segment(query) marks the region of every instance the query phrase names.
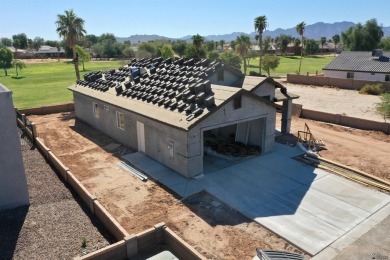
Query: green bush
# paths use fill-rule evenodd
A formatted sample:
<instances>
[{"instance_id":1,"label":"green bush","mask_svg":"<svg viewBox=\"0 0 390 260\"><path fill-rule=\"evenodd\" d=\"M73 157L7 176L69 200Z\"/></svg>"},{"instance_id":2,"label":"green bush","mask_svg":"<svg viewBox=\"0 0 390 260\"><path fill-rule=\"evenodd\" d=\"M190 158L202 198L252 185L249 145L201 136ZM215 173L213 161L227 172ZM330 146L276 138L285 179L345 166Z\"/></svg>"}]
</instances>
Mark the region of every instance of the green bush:
<instances>
[{"instance_id":1,"label":"green bush","mask_svg":"<svg viewBox=\"0 0 390 260\"><path fill-rule=\"evenodd\" d=\"M385 93L381 95L381 102L377 104L377 108L378 112L380 112L383 116L386 122L386 118L389 117L390 117L390 93Z\"/></svg>"},{"instance_id":2,"label":"green bush","mask_svg":"<svg viewBox=\"0 0 390 260\"><path fill-rule=\"evenodd\" d=\"M378 95L382 94L386 91L385 90L382 84L366 84L363 88L359 90L360 95L361 94Z\"/></svg>"}]
</instances>

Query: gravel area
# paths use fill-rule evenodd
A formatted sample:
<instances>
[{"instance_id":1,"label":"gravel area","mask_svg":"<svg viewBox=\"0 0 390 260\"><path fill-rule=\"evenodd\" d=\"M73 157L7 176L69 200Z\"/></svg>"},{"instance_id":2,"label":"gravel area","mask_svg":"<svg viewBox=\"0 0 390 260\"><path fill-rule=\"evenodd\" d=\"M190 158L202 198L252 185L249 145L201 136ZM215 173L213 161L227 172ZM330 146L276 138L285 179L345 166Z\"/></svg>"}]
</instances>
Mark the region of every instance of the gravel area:
<instances>
[{"instance_id":1,"label":"gravel area","mask_svg":"<svg viewBox=\"0 0 390 260\"><path fill-rule=\"evenodd\" d=\"M27 143L22 146L22 151L30 195L30 206L21 207L16 209L0 212L0 259L71 259L76 256L80 256L106 246L114 241L112 237L106 232L100 223L95 220L81 200L75 194L70 191L68 186L62 182L42 156L37 149L31 150ZM83 237L87 239L87 246L83 249L82 244Z\"/></svg>"}]
</instances>

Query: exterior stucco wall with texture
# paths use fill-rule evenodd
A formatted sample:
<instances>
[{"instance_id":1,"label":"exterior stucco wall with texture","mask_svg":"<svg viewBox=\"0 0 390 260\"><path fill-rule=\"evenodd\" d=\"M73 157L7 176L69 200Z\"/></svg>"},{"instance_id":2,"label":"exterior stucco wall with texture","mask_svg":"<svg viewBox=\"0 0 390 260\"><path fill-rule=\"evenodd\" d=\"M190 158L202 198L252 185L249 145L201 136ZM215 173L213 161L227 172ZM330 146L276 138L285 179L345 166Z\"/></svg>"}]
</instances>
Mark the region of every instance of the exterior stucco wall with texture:
<instances>
[{"instance_id":1,"label":"exterior stucco wall with texture","mask_svg":"<svg viewBox=\"0 0 390 260\"><path fill-rule=\"evenodd\" d=\"M10 209L29 204L29 196L26 176L22 156L20 139L17 130L16 116L12 99L12 92L2 85L0 83L0 163L0 211L3 210Z\"/></svg>"}]
</instances>

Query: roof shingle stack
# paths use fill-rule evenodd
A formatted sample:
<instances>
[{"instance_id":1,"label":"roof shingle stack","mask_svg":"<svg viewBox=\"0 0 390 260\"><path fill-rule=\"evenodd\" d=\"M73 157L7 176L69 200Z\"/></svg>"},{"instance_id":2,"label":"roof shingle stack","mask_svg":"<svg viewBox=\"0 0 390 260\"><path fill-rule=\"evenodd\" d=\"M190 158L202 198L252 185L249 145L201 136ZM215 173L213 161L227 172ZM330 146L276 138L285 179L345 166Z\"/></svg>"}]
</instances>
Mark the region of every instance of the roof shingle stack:
<instances>
[{"instance_id":1,"label":"roof shingle stack","mask_svg":"<svg viewBox=\"0 0 390 260\"><path fill-rule=\"evenodd\" d=\"M88 87L100 91L105 92L114 87L116 94L125 98L135 99L141 102L146 102L173 111L180 113L184 113L188 115L187 120L189 121L203 113L203 109L210 109L215 106L214 95L212 91L209 76L213 74L218 70L223 69L224 64L218 61L211 62L207 59L198 60L190 59L189 60L168 58L164 60L160 57L159 58L139 59L132 59L129 64L116 70L100 71L91 72L84 75L84 80L79 80L75 83L80 86Z\"/></svg>"}]
</instances>

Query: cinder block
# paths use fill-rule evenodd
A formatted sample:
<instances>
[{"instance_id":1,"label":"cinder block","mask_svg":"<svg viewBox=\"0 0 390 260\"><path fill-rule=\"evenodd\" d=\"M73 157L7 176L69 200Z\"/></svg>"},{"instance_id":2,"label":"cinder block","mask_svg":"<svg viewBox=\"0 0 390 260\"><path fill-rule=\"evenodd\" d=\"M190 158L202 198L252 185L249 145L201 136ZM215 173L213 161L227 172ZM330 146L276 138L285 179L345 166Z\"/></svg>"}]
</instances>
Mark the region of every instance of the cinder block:
<instances>
[{"instance_id":1,"label":"cinder block","mask_svg":"<svg viewBox=\"0 0 390 260\"><path fill-rule=\"evenodd\" d=\"M128 258L132 257L138 254L138 240L136 235L134 234L129 236L128 236L124 238L126 246L126 254Z\"/></svg>"},{"instance_id":2,"label":"cinder block","mask_svg":"<svg viewBox=\"0 0 390 260\"><path fill-rule=\"evenodd\" d=\"M48 153L48 156L49 160L56 169L64 179L66 182L67 180L67 171L69 171L69 168L64 165L50 150Z\"/></svg>"},{"instance_id":3,"label":"cinder block","mask_svg":"<svg viewBox=\"0 0 390 260\"><path fill-rule=\"evenodd\" d=\"M38 148L45 157L46 159L50 159L49 158L48 152L51 151L44 143L42 139L38 137L37 137L35 141L35 143Z\"/></svg>"},{"instance_id":4,"label":"cinder block","mask_svg":"<svg viewBox=\"0 0 390 260\"><path fill-rule=\"evenodd\" d=\"M156 242L155 229L153 228L151 228L139 233L136 235L138 240L138 251L140 252L144 252L148 250L150 248L156 245L158 243Z\"/></svg>"},{"instance_id":5,"label":"cinder block","mask_svg":"<svg viewBox=\"0 0 390 260\"><path fill-rule=\"evenodd\" d=\"M72 174L71 171L67 171L67 180L69 184L76 192L81 198L88 207L90 211L94 214L94 202L96 199L96 197L89 192L80 181L78 181L77 177Z\"/></svg>"},{"instance_id":6,"label":"cinder block","mask_svg":"<svg viewBox=\"0 0 390 260\"><path fill-rule=\"evenodd\" d=\"M165 226L166 226L164 222L161 222L155 225L154 226L156 236L156 240L157 244L159 244L163 243L163 233Z\"/></svg>"},{"instance_id":7,"label":"cinder block","mask_svg":"<svg viewBox=\"0 0 390 260\"><path fill-rule=\"evenodd\" d=\"M123 260L127 259L126 254L125 240L122 240L121 241L98 250L86 255L82 256L77 259L84 260L110 260L114 259Z\"/></svg>"},{"instance_id":8,"label":"cinder block","mask_svg":"<svg viewBox=\"0 0 390 260\"><path fill-rule=\"evenodd\" d=\"M102 223L106 228L118 241L123 239L125 237L129 236L129 235L125 229L116 221L104 207L100 204L98 200L94 200L93 205L94 203L94 209L95 215Z\"/></svg>"}]
</instances>

